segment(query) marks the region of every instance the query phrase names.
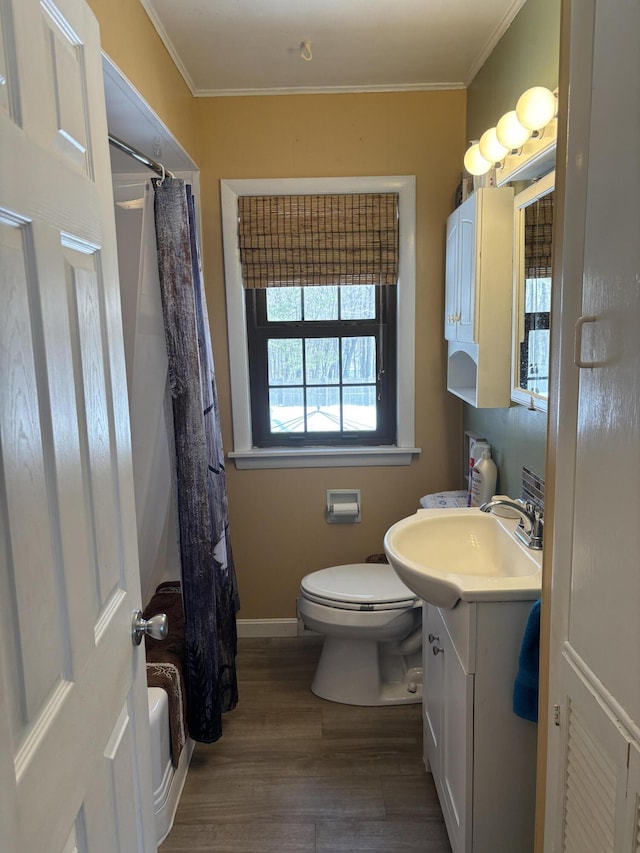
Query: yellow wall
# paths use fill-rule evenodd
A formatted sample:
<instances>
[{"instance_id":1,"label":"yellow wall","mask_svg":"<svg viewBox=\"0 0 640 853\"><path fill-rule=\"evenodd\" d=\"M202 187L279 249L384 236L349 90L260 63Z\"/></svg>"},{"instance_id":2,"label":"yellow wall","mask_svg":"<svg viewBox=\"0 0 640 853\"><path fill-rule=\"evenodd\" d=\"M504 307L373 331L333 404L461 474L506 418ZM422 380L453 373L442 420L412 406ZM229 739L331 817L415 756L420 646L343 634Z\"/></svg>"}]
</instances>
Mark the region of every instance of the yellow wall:
<instances>
[{"instance_id":1,"label":"yellow wall","mask_svg":"<svg viewBox=\"0 0 640 853\"><path fill-rule=\"evenodd\" d=\"M182 145L193 160L197 162L196 128L194 117L194 99L147 15L139 0L86 0L100 24L101 44L103 50L138 91Z\"/></svg>"},{"instance_id":2,"label":"yellow wall","mask_svg":"<svg viewBox=\"0 0 640 853\"><path fill-rule=\"evenodd\" d=\"M228 476L231 534L240 588L243 618L293 617L299 582L304 573L332 564L363 560L368 554L381 551L384 532L396 520L415 511L421 494L458 487L461 467L461 404L445 391L445 347L442 337L444 237L446 217L453 207L455 188L459 180L465 139L466 95L465 91L193 99L138 0L88 0L100 23L103 49L200 165L204 265L225 447L231 449L232 441L219 191L220 178L243 178L404 174L417 175L416 445L424 451L409 467L354 468L239 471L230 462ZM324 515L327 488L361 488L363 521L356 525L327 525Z\"/></svg>"},{"instance_id":3,"label":"yellow wall","mask_svg":"<svg viewBox=\"0 0 640 853\"><path fill-rule=\"evenodd\" d=\"M445 349L442 338L444 234L446 217L452 208L463 155L466 94L462 91L441 92L221 98L196 100L197 126L203 143L200 155L204 266L225 445L228 451L232 444L219 191L219 179L317 176L413 174L417 177L416 418L416 443L424 452L408 467L355 468L237 471L232 463L227 465L231 533L242 602L241 618L293 617L300 578L307 572L333 564L363 560L367 554L381 551L384 532L394 521L415 511L421 494L459 486L461 413L459 403L445 391ZM327 488L361 488L363 523L331 526L323 519Z\"/></svg>"}]
</instances>

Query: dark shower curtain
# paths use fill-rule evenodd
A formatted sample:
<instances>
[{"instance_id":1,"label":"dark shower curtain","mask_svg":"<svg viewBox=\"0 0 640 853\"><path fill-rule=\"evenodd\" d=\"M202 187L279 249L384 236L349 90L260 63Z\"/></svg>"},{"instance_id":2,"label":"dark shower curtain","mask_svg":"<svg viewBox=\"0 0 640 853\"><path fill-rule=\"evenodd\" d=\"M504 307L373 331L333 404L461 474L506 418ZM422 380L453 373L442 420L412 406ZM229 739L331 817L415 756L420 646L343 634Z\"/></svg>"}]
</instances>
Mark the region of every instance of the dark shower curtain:
<instances>
[{"instance_id":1,"label":"dark shower curtain","mask_svg":"<svg viewBox=\"0 0 640 853\"><path fill-rule=\"evenodd\" d=\"M177 494L185 622L185 676L187 699L187 722L190 736L197 741L210 742L217 740L222 734L221 714L237 704L236 657L236 615L239 605L233 560L229 536L226 482L212 351L195 224L193 197L182 179L168 178L154 181L155 199L154 206L159 270L173 407L176 454Z\"/></svg>"}]
</instances>

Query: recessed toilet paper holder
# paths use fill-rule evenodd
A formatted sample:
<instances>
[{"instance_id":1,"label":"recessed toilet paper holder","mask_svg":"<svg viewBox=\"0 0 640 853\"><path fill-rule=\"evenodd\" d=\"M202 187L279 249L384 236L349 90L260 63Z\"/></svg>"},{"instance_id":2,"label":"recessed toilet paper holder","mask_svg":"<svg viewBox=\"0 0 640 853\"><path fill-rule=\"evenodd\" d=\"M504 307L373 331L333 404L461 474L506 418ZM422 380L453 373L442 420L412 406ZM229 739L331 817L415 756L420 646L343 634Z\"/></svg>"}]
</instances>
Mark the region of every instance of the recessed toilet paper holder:
<instances>
[{"instance_id":1,"label":"recessed toilet paper holder","mask_svg":"<svg viewBox=\"0 0 640 853\"><path fill-rule=\"evenodd\" d=\"M328 523L352 523L361 522L361 514L360 489L332 489L326 491L326 519Z\"/></svg>"}]
</instances>

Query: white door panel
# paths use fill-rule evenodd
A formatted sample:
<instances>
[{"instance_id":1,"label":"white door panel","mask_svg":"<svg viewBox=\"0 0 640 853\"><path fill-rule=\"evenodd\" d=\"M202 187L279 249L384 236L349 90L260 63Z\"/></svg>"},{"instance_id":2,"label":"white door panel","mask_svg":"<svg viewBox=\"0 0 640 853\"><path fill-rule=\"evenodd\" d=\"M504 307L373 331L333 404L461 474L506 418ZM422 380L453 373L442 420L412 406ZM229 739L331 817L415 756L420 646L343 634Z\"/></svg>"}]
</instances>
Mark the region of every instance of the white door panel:
<instances>
[{"instance_id":1,"label":"white door panel","mask_svg":"<svg viewBox=\"0 0 640 853\"><path fill-rule=\"evenodd\" d=\"M144 647L132 646L131 614L140 604L128 413L102 73L97 23L82 0L8 0L0 5L3 46L0 63L6 81L0 84L0 253L2 311L0 315L0 832L3 853L155 851L144 658Z\"/></svg>"},{"instance_id":2,"label":"white door panel","mask_svg":"<svg viewBox=\"0 0 640 853\"><path fill-rule=\"evenodd\" d=\"M582 313L598 319L583 326L581 357L598 365L592 369L581 369L578 411L571 608L569 626L569 642L634 720L640 719L640 679L628 677L639 668L640 622L637 617L640 598L640 526L638 522L638 478L640 474L640 307L638 272L640 268L638 198L640 175L637 146L629 143L619 153L615 167L611 162L611 149L606 127L615 118L622 139L635 139L640 131L640 111L619 109L622 102L639 98L630 81L640 84L640 66L637 53L637 35L640 28L639 5L631 4L616 17L605 2L596 6L591 107L594 117L589 138L589 162L582 299ZM594 617L610 613L616 622L616 654L593 631ZM616 63L611 63L611 50L616 52Z\"/></svg>"},{"instance_id":3,"label":"white door panel","mask_svg":"<svg viewBox=\"0 0 640 853\"><path fill-rule=\"evenodd\" d=\"M640 702L638 600L640 596L638 502L637 482L640 475L640 292L638 286L640 220L637 199L640 174L636 139L640 131L640 112L621 108L638 100L639 71L637 37L640 27L640 6L635 2L608 3L604 0L567 1L565 76L569 91L560 93L569 115L566 153L560 150L564 190L556 232L560 237L562 276L553 304L558 310L553 362L557 384L550 426L554 510L551 547L544 555L553 559L551 611L550 704L558 722L549 724L545 848L623 853L638 853L638 769ZM619 142L614 159L606 129L615 115ZM579 316L589 321L575 326Z\"/></svg>"}]
</instances>

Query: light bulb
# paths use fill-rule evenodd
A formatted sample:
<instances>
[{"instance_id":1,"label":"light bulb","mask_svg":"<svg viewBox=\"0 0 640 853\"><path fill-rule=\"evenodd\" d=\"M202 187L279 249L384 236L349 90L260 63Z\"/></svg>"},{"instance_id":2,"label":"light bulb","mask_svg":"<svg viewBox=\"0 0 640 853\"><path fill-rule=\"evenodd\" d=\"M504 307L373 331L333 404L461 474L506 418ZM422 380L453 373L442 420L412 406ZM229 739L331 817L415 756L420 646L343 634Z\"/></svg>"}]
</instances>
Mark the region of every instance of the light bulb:
<instances>
[{"instance_id":1,"label":"light bulb","mask_svg":"<svg viewBox=\"0 0 640 853\"><path fill-rule=\"evenodd\" d=\"M469 148L465 154L464 159L464 164L465 168L470 174L478 176L485 174L492 168L492 162L486 160L480 153L478 144L476 143Z\"/></svg>"},{"instance_id":2,"label":"light bulb","mask_svg":"<svg viewBox=\"0 0 640 853\"><path fill-rule=\"evenodd\" d=\"M522 126L532 131L540 130L547 125L556 114L557 103L556 98L550 90L544 87L533 87L524 92L519 99L516 106L516 116Z\"/></svg>"},{"instance_id":3,"label":"light bulb","mask_svg":"<svg viewBox=\"0 0 640 853\"><path fill-rule=\"evenodd\" d=\"M492 163L497 163L503 159L510 150L499 142L496 135L496 128L494 127L484 132L481 137L479 143L479 152L484 159Z\"/></svg>"},{"instance_id":4,"label":"light bulb","mask_svg":"<svg viewBox=\"0 0 640 853\"><path fill-rule=\"evenodd\" d=\"M530 130L521 125L517 118L516 111L513 110L504 114L497 124L496 129L497 140L510 150L520 148L529 138L531 134Z\"/></svg>"}]
</instances>

